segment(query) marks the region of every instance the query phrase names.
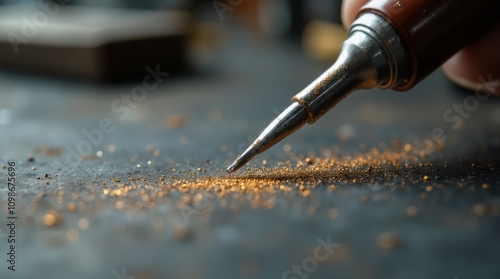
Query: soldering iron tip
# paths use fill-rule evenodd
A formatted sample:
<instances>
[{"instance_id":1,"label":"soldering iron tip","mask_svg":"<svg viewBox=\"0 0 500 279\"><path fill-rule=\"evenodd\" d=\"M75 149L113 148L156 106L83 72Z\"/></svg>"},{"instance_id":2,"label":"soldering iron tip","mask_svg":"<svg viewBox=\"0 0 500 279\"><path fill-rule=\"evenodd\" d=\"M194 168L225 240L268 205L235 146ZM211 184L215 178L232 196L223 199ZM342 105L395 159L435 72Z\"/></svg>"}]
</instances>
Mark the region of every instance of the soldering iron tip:
<instances>
[{"instance_id":1,"label":"soldering iron tip","mask_svg":"<svg viewBox=\"0 0 500 279\"><path fill-rule=\"evenodd\" d=\"M266 150L290 134L297 130L305 124L308 119L307 111L299 103L293 103L272 122L259 136L227 169L228 173L235 172L243 166L258 154Z\"/></svg>"},{"instance_id":2,"label":"soldering iron tip","mask_svg":"<svg viewBox=\"0 0 500 279\"><path fill-rule=\"evenodd\" d=\"M257 150L254 147L254 145L252 145L239 156L238 157L227 169L228 173L231 174L231 173L236 171L239 169L249 161L257 154Z\"/></svg>"}]
</instances>

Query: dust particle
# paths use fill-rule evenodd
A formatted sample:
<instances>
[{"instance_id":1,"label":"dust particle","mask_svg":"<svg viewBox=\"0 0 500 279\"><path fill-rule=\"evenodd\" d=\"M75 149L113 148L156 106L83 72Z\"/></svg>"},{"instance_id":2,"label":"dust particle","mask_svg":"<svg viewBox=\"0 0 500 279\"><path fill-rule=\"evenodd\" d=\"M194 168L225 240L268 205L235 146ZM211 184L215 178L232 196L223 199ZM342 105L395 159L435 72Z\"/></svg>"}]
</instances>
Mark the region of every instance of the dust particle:
<instances>
[{"instance_id":1,"label":"dust particle","mask_svg":"<svg viewBox=\"0 0 500 279\"><path fill-rule=\"evenodd\" d=\"M406 208L406 215L410 217L414 217L417 214L418 210L416 207L412 206Z\"/></svg>"},{"instance_id":2,"label":"dust particle","mask_svg":"<svg viewBox=\"0 0 500 279\"><path fill-rule=\"evenodd\" d=\"M159 231L163 230L163 229L165 226L165 224L163 220L159 218L154 218L151 222L151 226L154 230Z\"/></svg>"},{"instance_id":3,"label":"dust particle","mask_svg":"<svg viewBox=\"0 0 500 279\"><path fill-rule=\"evenodd\" d=\"M380 234L377 239L378 246L383 249L393 249L397 248L400 244L400 239L398 235L392 232L385 232L381 234Z\"/></svg>"},{"instance_id":4,"label":"dust particle","mask_svg":"<svg viewBox=\"0 0 500 279\"><path fill-rule=\"evenodd\" d=\"M94 160L98 157L95 155L89 155L91 154L82 156L82 159L86 161L89 161Z\"/></svg>"},{"instance_id":5,"label":"dust particle","mask_svg":"<svg viewBox=\"0 0 500 279\"><path fill-rule=\"evenodd\" d=\"M287 153L291 151L291 146L287 144L286 145L285 144L283 148L284 152L286 152Z\"/></svg>"},{"instance_id":6,"label":"dust particle","mask_svg":"<svg viewBox=\"0 0 500 279\"><path fill-rule=\"evenodd\" d=\"M79 238L79 231L76 229L70 229L67 233L67 238L71 241L77 241Z\"/></svg>"},{"instance_id":7,"label":"dust particle","mask_svg":"<svg viewBox=\"0 0 500 279\"><path fill-rule=\"evenodd\" d=\"M244 277L250 278L254 278L258 276L260 271L260 265L256 258L251 257L247 257L242 260L241 265L241 272Z\"/></svg>"},{"instance_id":8,"label":"dust particle","mask_svg":"<svg viewBox=\"0 0 500 279\"><path fill-rule=\"evenodd\" d=\"M361 196L359 199L359 201L361 204L365 204L369 202L370 198L367 196L363 196L365 195Z\"/></svg>"},{"instance_id":9,"label":"dust particle","mask_svg":"<svg viewBox=\"0 0 500 279\"><path fill-rule=\"evenodd\" d=\"M333 208L329 210L328 213L329 218L333 220L337 219L339 215L339 211L337 209Z\"/></svg>"},{"instance_id":10,"label":"dust particle","mask_svg":"<svg viewBox=\"0 0 500 279\"><path fill-rule=\"evenodd\" d=\"M473 206L472 211L478 216L484 216L489 214L490 212L490 207L484 204L483 204L480 203Z\"/></svg>"},{"instance_id":11,"label":"dust particle","mask_svg":"<svg viewBox=\"0 0 500 279\"><path fill-rule=\"evenodd\" d=\"M84 218L80 218L82 219L79 219L78 224L79 229L83 231L87 230L89 227L89 223L88 219Z\"/></svg>"},{"instance_id":12,"label":"dust particle","mask_svg":"<svg viewBox=\"0 0 500 279\"><path fill-rule=\"evenodd\" d=\"M174 228L174 238L177 240L188 240L191 236L191 231L189 227L185 225L179 225Z\"/></svg>"},{"instance_id":13,"label":"dust particle","mask_svg":"<svg viewBox=\"0 0 500 279\"><path fill-rule=\"evenodd\" d=\"M165 118L165 124L167 128L172 129L177 129L182 127L186 125L187 123L187 117L183 115L177 114L173 114L168 116Z\"/></svg>"},{"instance_id":14,"label":"dust particle","mask_svg":"<svg viewBox=\"0 0 500 279\"><path fill-rule=\"evenodd\" d=\"M116 149L114 145L108 145L106 148L109 153L114 153Z\"/></svg>"}]
</instances>

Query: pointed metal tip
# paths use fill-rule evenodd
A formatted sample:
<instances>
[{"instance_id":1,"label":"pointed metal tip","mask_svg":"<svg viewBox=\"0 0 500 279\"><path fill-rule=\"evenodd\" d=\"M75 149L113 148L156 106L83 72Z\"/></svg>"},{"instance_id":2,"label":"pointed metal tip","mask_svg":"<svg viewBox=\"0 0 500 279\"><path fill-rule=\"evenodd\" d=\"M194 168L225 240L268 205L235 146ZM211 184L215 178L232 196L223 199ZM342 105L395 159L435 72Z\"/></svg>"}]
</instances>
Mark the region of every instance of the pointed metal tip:
<instances>
[{"instance_id":1,"label":"pointed metal tip","mask_svg":"<svg viewBox=\"0 0 500 279\"><path fill-rule=\"evenodd\" d=\"M235 170L234 163L228 167L227 170L228 174L230 174L234 172Z\"/></svg>"},{"instance_id":2,"label":"pointed metal tip","mask_svg":"<svg viewBox=\"0 0 500 279\"><path fill-rule=\"evenodd\" d=\"M228 173L230 174L238 170L239 169L253 158L257 153L257 149L256 151L255 146L254 144L249 147L239 156L238 157L227 169Z\"/></svg>"},{"instance_id":3,"label":"pointed metal tip","mask_svg":"<svg viewBox=\"0 0 500 279\"><path fill-rule=\"evenodd\" d=\"M293 103L272 122L259 136L227 169L229 174L238 170L258 154L263 152L304 125L308 119L308 113L299 103Z\"/></svg>"}]
</instances>

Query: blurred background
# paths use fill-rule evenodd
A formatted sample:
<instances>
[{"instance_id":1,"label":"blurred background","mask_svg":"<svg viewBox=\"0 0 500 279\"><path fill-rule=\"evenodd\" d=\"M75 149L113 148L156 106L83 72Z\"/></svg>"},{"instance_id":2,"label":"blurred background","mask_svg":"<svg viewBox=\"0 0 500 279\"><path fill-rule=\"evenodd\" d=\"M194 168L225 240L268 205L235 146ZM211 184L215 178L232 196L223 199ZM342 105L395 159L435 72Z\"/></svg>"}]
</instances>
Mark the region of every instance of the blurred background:
<instances>
[{"instance_id":1,"label":"blurred background","mask_svg":"<svg viewBox=\"0 0 500 279\"><path fill-rule=\"evenodd\" d=\"M327 69L336 59L347 33L340 22L340 0L219 0L200 1L66 0L0 0L0 166L15 160L18 170L18 272L8 272L5 262L7 227L0 225L0 278L120 278L123 268L138 279L153 278L303 278L286 271L308 259L319 244L318 238L338 243L342 247L308 274L313 278L498 278L500 214L499 186L500 105L494 97L466 106L475 93L455 86L439 70L405 94L375 89L354 93L314 125L305 127L250 163L245 169L283 168L289 158L346 160L345 169L357 167L352 158L385 152L415 152L418 158L403 172L397 164L389 166L371 180L347 179L334 173L320 180L314 175L305 178L311 195L304 199L293 181L273 181L293 188L292 194L276 193L274 208L253 208L244 191L235 194L245 198L210 198L210 204L187 220L176 207L185 195L174 189L162 198L155 191L183 180L225 177L224 168L242 152L274 117L290 104L290 98ZM100 192L132 184L151 201L136 209L130 197L108 196ZM2 185L0 192L0 220L7 218L7 189ZM447 140L437 145L431 140L434 129L442 130ZM462 115L453 110L455 105L472 108ZM140 181L162 181L166 184L140 185ZM188 195L208 194L195 188ZM375 157L386 164L386 157Z\"/></svg>"},{"instance_id":2,"label":"blurred background","mask_svg":"<svg viewBox=\"0 0 500 279\"><path fill-rule=\"evenodd\" d=\"M253 1L165 1L2 1L2 39L0 49L0 61L4 68L54 76L80 78L96 81L122 81L131 78L140 78L145 65L159 61L174 74L188 69L195 72L203 70L213 71L217 66L217 56L228 44L228 29L239 29L254 40L265 42L287 42L298 46L313 59L325 62L334 61L346 36L344 29L340 25L340 1L287 1L281 0Z\"/></svg>"}]
</instances>

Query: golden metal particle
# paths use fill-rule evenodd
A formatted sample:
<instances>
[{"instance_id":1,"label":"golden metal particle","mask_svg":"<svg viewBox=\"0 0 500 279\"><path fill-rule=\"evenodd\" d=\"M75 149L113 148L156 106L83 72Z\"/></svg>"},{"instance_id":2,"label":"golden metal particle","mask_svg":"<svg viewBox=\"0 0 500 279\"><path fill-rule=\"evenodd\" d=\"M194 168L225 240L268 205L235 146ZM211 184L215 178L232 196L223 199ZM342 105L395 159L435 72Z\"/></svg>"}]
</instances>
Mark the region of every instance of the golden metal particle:
<instances>
[{"instance_id":1,"label":"golden metal particle","mask_svg":"<svg viewBox=\"0 0 500 279\"><path fill-rule=\"evenodd\" d=\"M75 203L71 202L69 203L68 203L67 207L68 211L73 212L75 212L77 209L77 205Z\"/></svg>"},{"instance_id":2,"label":"golden metal particle","mask_svg":"<svg viewBox=\"0 0 500 279\"><path fill-rule=\"evenodd\" d=\"M385 232L381 234L380 234L377 239L378 246L383 249L393 249L397 248L400 244L400 239L398 235L392 232Z\"/></svg>"},{"instance_id":3,"label":"golden metal particle","mask_svg":"<svg viewBox=\"0 0 500 279\"><path fill-rule=\"evenodd\" d=\"M308 197L310 195L310 191L311 190L307 189L303 191L302 194L303 197Z\"/></svg>"},{"instance_id":4,"label":"golden metal particle","mask_svg":"<svg viewBox=\"0 0 500 279\"><path fill-rule=\"evenodd\" d=\"M404 149L406 152L410 152L412 149L412 148L411 144L406 144L404 145Z\"/></svg>"},{"instance_id":5,"label":"golden metal particle","mask_svg":"<svg viewBox=\"0 0 500 279\"><path fill-rule=\"evenodd\" d=\"M306 161L306 164L312 165L313 164L313 160L310 158L306 158L305 163Z\"/></svg>"},{"instance_id":6,"label":"golden metal particle","mask_svg":"<svg viewBox=\"0 0 500 279\"><path fill-rule=\"evenodd\" d=\"M187 205L192 204L193 198L191 195L183 195L181 199L182 203L187 204Z\"/></svg>"},{"instance_id":7,"label":"golden metal particle","mask_svg":"<svg viewBox=\"0 0 500 279\"><path fill-rule=\"evenodd\" d=\"M431 192L433 190L433 186L429 186L431 185L427 186L425 187L427 188L425 188L427 192Z\"/></svg>"},{"instance_id":8,"label":"golden metal particle","mask_svg":"<svg viewBox=\"0 0 500 279\"><path fill-rule=\"evenodd\" d=\"M63 216L56 211L52 210L51 210L44 215L42 220L44 225L49 226L47 227L52 227L60 225L63 221Z\"/></svg>"},{"instance_id":9,"label":"golden metal particle","mask_svg":"<svg viewBox=\"0 0 500 279\"><path fill-rule=\"evenodd\" d=\"M115 208L118 210L123 210L124 206L124 203L121 201L117 201L115 204Z\"/></svg>"},{"instance_id":10,"label":"golden metal particle","mask_svg":"<svg viewBox=\"0 0 500 279\"><path fill-rule=\"evenodd\" d=\"M337 187L334 185L330 185L329 187L328 185L327 191L329 192L333 192L337 190Z\"/></svg>"},{"instance_id":11,"label":"golden metal particle","mask_svg":"<svg viewBox=\"0 0 500 279\"><path fill-rule=\"evenodd\" d=\"M431 178L427 175L426 174L423 178L423 181L429 181L430 179Z\"/></svg>"},{"instance_id":12,"label":"golden metal particle","mask_svg":"<svg viewBox=\"0 0 500 279\"><path fill-rule=\"evenodd\" d=\"M483 185L482 183L482 188L484 189L488 189L490 187L489 184L484 183Z\"/></svg>"},{"instance_id":13,"label":"golden metal particle","mask_svg":"<svg viewBox=\"0 0 500 279\"><path fill-rule=\"evenodd\" d=\"M193 197L195 198L193 198L195 202L199 204L203 202L203 194L199 193L198 193Z\"/></svg>"}]
</instances>

